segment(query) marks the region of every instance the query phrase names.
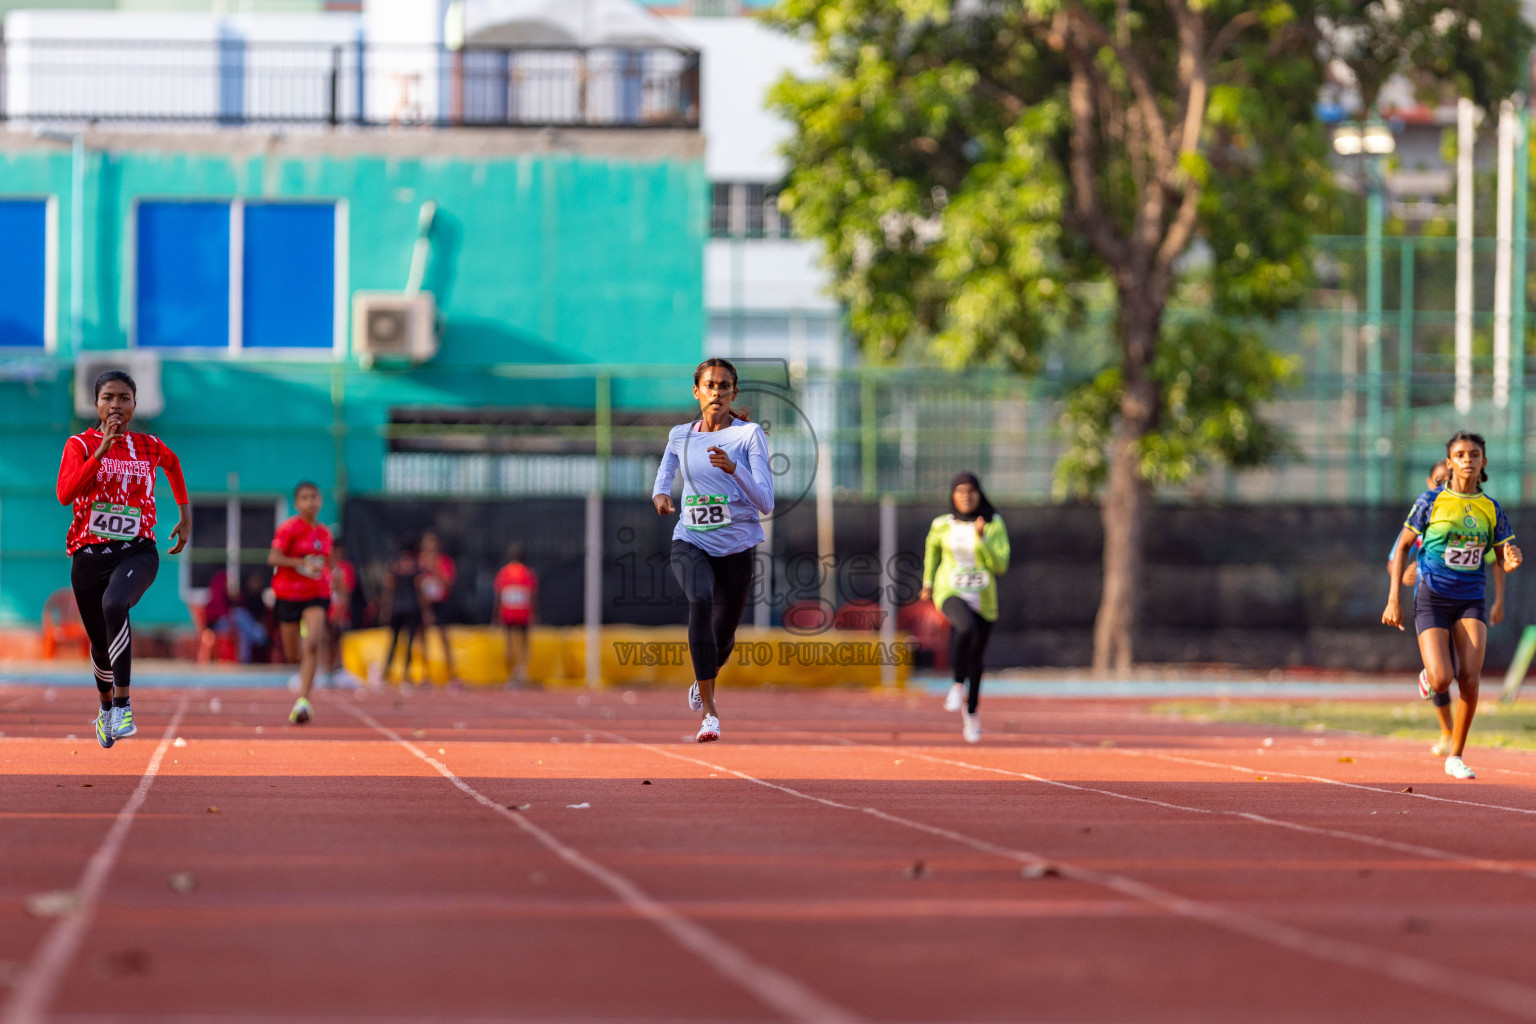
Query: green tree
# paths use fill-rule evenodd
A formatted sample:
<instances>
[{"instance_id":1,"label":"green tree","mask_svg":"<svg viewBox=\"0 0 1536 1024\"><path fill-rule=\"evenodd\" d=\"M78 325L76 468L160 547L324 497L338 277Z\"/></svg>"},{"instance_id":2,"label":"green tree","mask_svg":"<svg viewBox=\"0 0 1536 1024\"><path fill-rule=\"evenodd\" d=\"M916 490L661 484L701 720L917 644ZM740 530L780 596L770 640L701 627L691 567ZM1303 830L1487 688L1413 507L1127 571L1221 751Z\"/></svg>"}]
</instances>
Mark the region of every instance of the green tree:
<instances>
[{"instance_id":1,"label":"green tree","mask_svg":"<svg viewBox=\"0 0 1536 1024\"><path fill-rule=\"evenodd\" d=\"M1069 400L1068 417L1079 443L1061 468L1063 481L1085 487L1103 479L1104 587L1095 632L1095 667L1130 667L1142 560L1142 525L1155 481L1184 478L1215 460L1247 465L1272 455L1280 441L1256 411L1288 371L1242 324L1295 304L1308 286L1309 238L1334 216L1328 132L1313 114L1321 89L1347 67L1367 111L1390 76L1406 72L1428 93L1459 92L1489 106L1518 87L1533 38L1514 0L1377 0L781 0L770 16L780 28L812 41L821 75L780 82L771 102L797 126L787 149L792 165L783 200L801 234L823 241L853 332L871 355L890 358L914 343L954 363L993 362L1026 374L1038 371L1046 339L1069 330L1093 287L1114 294L1118 361ZM1204 322L1165 324L1165 312L1184 286ZM1184 270L1181 259L1199 237L1210 255L1203 274Z\"/></svg>"}]
</instances>

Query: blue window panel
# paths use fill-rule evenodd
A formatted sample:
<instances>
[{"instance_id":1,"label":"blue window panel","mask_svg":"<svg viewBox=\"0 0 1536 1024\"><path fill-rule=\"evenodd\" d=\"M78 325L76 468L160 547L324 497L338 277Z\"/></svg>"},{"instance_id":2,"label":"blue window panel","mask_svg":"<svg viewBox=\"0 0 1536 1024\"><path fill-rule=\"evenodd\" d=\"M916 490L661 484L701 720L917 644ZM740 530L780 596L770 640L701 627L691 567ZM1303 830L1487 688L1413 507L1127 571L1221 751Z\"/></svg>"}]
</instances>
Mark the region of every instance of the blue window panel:
<instances>
[{"instance_id":1,"label":"blue window panel","mask_svg":"<svg viewBox=\"0 0 1536 1024\"><path fill-rule=\"evenodd\" d=\"M229 346L230 208L226 202L144 202L138 206L137 256L137 345L152 348L199 347L223 348Z\"/></svg>"},{"instance_id":2,"label":"blue window panel","mask_svg":"<svg viewBox=\"0 0 1536 1024\"><path fill-rule=\"evenodd\" d=\"M262 349L332 349L335 335L335 207L328 204L249 204L245 207L243 265L243 347Z\"/></svg>"},{"instance_id":3,"label":"blue window panel","mask_svg":"<svg viewBox=\"0 0 1536 1024\"><path fill-rule=\"evenodd\" d=\"M0 347L44 347L46 339L47 225L47 202L43 200L0 200L0 238L5 240L0 247Z\"/></svg>"}]
</instances>

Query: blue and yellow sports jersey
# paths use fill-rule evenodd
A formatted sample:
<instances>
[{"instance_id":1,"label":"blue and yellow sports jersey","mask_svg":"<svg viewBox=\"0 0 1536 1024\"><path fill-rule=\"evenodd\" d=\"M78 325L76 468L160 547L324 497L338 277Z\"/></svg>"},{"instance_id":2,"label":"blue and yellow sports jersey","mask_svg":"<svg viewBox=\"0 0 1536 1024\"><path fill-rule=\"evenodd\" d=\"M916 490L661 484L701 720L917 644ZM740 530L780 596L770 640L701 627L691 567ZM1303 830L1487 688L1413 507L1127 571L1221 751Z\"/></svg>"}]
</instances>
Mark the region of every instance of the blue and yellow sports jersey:
<instances>
[{"instance_id":1,"label":"blue and yellow sports jersey","mask_svg":"<svg viewBox=\"0 0 1536 1024\"><path fill-rule=\"evenodd\" d=\"M1416 500L1404 525L1422 538L1418 561L1420 584L1428 586L1436 595L1457 600L1477 600L1483 598L1485 590L1484 558L1486 553L1512 539L1514 535L1506 515L1498 503L1485 494L1461 494L1444 486L1425 492Z\"/></svg>"}]
</instances>

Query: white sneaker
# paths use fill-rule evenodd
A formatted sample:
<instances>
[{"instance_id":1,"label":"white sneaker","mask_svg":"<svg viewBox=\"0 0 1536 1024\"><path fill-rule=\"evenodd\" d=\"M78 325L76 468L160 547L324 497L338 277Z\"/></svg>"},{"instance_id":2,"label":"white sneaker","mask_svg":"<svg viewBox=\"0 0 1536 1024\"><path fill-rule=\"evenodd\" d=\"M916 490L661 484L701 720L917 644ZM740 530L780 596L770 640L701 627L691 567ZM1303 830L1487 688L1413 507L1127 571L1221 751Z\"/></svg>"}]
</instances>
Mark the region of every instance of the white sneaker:
<instances>
[{"instance_id":1,"label":"white sneaker","mask_svg":"<svg viewBox=\"0 0 1536 1024\"><path fill-rule=\"evenodd\" d=\"M1448 752L1451 740L1449 736L1442 736L1430 749L1431 755L1444 756Z\"/></svg>"},{"instance_id":2,"label":"white sneaker","mask_svg":"<svg viewBox=\"0 0 1536 1024\"><path fill-rule=\"evenodd\" d=\"M1446 774L1458 779L1475 779L1475 772L1465 764L1461 757L1453 755L1448 757L1445 762L1445 770Z\"/></svg>"},{"instance_id":3,"label":"white sneaker","mask_svg":"<svg viewBox=\"0 0 1536 1024\"><path fill-rule=\"evenodd\" d=\"M979 742L981 737L981 730L979 722L979 712L962 711L962 718L963 722L962 735L966 742L974 744Z\"/></svg>"},{"instance_id":4,"label":"white sneaker","mask_svg":"<svg viewBox=\"0 0 1536 1024\"><path fill-rule=\"evenodd\" d=\"M287 681L287 687L290 692L299 693L302 687L302 683L298 673L294 673Z\"/></svg>"},{"instance_id":5,"label":"white sneaker","mask_svg":"<svg viewBox=\"0 0 1536 1024\"><path fill-rule=\"evenodd\" d=\"M718 741L721 736L719 719L713 715L706 715L703 720L696 736L696 741L700 743Z\"/></svg>"},{"instance_id":6,"label":"white sneaker","mask_svg":"<svg viewBox=\"0 0 1536 1024\"><path fill-rule=\"evenodd\" d=\"M696 711L701 711L704 705L697 681L691 685L688 695L688 705L691 710Z\"/></svg>"},{"instance_id":7,"label":"white sneaker","mask_svg":"<svg viewBox=\"0 0 1536 1024\"><path fill-rule=\"evenodd\" d=\"M953 683L944 700L944 710L948 712L960 711L963 705L964 689L962 683Z\"/></svg>"}]
</instances>

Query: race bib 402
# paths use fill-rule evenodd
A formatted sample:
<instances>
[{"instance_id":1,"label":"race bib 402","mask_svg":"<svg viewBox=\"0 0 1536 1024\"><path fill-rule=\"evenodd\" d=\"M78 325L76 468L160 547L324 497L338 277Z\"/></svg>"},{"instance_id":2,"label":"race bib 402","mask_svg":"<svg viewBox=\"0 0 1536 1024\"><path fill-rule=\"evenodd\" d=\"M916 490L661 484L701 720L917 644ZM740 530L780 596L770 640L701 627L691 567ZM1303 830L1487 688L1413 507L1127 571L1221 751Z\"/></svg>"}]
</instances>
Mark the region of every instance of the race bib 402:
<instances>
[{"instance_id":1,"label":"race bib 402","mask_svg":"<svg viewBox=\"0 0 1536 1024\"><path fill-rule=\"evenodd\" d=\"M142 520L141 508L103 502L94 502L91 506L89 523L91 532L99 537L123 540L132 540L139 536Z\"/></svg>"}]
</instances>

